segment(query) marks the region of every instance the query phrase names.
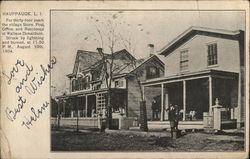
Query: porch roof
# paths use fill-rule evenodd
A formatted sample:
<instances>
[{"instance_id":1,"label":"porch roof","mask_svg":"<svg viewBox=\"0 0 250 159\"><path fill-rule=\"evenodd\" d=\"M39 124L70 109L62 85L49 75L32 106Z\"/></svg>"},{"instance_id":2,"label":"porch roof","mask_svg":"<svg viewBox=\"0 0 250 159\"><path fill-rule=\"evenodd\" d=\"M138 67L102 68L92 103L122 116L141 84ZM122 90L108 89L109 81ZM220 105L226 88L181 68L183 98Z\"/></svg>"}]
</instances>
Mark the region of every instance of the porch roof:
<instances>
[{"instance_id":1,"label":"porch roof","mask_svg":"<svg viewBox=\"0 0 250 159\"><path fill-rule=\"evenodd\" d=\"M107 92L108 89L106 88L97 90L84 91L78 92L64 95L56 96L56 98L68 98L76 96L80 96L93 95L97 93L103 92ZM117 88L111 88L111 91L124 91L127 89Z\"/></svg>"},{"instance_id":2,"label":"porch roof","mask_svg":"<svg viewBox=\"0 0 250 159\"><path fill-rule=\"evenodd\" d=\"M163 77L154 79L147 80L142 82L143 87L144 86L157 85L165 83L170 83L177 82L185 80L190 80L194 79L205 78L210 76L211 77L218 77L223 78L234 79L238 77L238 73L234 72L232 72L217 70L210 69L208 70L198 71L196 72L179 74L172 76Z\"/></svg>"}]
</instances>

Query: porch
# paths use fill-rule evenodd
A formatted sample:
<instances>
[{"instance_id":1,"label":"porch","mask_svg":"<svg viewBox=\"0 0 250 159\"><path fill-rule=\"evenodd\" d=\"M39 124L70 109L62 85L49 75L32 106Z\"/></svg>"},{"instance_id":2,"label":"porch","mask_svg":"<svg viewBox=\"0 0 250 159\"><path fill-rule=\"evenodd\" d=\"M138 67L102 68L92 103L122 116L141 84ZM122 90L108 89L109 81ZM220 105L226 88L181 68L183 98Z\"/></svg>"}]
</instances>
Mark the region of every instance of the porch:
<instances>
[{"instance_id":1,"label":"porch","mask_svg":"<svg viewBox=\"0 0 250 159\"><path fill-rule=\"evenodd\" d=\"M152 88L160 90L157 96L161 97L159 99L158 103L160 108L160 116L159 121L164 121L168 120L168 114L166 111L170 104L177 105L179 109L180 113L180 125L192 125L190 122L199 127L203 124L203 113L206 112L212 113L212 107L215 103L215 99L218 98L220 102L219 104L223 106L222 111L222 121L230 121L238 118L237 109L240 104L240 94L239 79L238 73L221 71L215 70L207 70L198 72L181 74L174 76L155 79L146 81L141 84L143 85L144 99L146 100L148 113L148 118L152 120L153 113L151 109L151 104L153 99L157 99L157 97L152 97L149 92ZM160 125L155 123L153 125ZM168 124L163 122L162 124Z\"/></svg>"},{"instance_id":2,"label":"porch","mask_svg":"<svg viewBox=\"0 0 250 159\"><path fill-rule=\"evenodd\" d=\"M199 121L197 120L195 121L179 121L178 128L181 130L199 130L204 129L204 125L203 121ZM168 121L148 121L148 126L149 130L155 130L170 129L170 122ZM236 126L236 120L222 120L221 125L222 129L226 129L235 128Z\"/></svg>"},{"instance_id":3,"label":"porch","mask_svg":"<svg viewBox=\"0 0 250 159\"><path fill-rule=\"evenodd\" d=\"M97 118L99 113L102 117L105 117L106 113L107 97L107 89L102 89L100 90L90 91L86 91L57 97L58 101L58 107L57 114L60 114L61 118L80 118L78 119L84 118L88 119L89 118ZM127 112L127 96L126 89L120 89L114 88L116 89L111 89L110 94L111 92L111 100L110 100L112 108L112 113L114 117L116 117L122 114L126 116Z\"/></svg>"}]
</instances>

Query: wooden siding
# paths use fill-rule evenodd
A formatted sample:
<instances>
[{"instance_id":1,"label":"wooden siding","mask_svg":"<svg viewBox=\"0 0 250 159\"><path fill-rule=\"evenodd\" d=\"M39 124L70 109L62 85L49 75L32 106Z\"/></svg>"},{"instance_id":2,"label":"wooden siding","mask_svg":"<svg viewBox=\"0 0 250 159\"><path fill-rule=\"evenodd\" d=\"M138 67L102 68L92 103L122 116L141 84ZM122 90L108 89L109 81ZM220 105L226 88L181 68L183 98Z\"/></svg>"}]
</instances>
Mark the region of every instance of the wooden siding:
<instances>
[{"instance_id":1,"label":"wooden siding","mask_svg":"<svg viewBox=\"0 0 250 159\"><path fill-rule=\"evenodd\" d=\"M239 42L236 40L232 40L213 37L201 36L202 35L197 35L190 39L189 41L182 45L177 49L169 55L167 57L163 58L165 65L165 77L170 76L177 75L181 73L187 73L200 71L209 69L213 69L217 70L235 72L240 72L240 61ZM211 67L207 65L207 44L217 43L218 51L218 63L215 67ZM183 50L188 50L188 70L184 72L180 72L180 51L182 51Z\"/></svg>"},{"instance_id":2,"label":"wooden siding","mask_svg":"<svg viewBox=\"0 0 250 159\"><path fill-rule=\"evenodd\" d=\"M135 77L129 77L127 78L128 84L127 86L128 90L128 116L131 117L139 117L140 112L140 104L141 98L140 89ZM147 111L147 115L148 119L151 119L152 114L151 105L152 100L154 96L160 95L161 91L160 87L150 87L146 89L145 94L146 105ZM140 67L141 70L143 70L142 76L140 78L141 81L145 81L146 79L146 67L151 66L155 66L160 68L160 77L163 77L164 75L164 67L157 61L153 60L148 62L147 62Z\"/></svg>"}]
</instances>

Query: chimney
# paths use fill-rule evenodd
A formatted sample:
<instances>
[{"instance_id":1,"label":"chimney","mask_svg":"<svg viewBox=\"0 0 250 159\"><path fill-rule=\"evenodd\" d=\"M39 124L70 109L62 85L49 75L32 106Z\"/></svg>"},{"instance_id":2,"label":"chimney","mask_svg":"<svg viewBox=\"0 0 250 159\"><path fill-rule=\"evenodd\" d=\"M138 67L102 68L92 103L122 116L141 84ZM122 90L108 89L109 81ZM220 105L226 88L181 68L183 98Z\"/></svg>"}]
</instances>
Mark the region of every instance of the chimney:
<instances>
[{"instance_id":1,"label":"chimney","mask_svg":"<svg viewBox=\"0 0 250 159\"><path fill-rule=\"evenodd\" d=\"M154 54L154 44L148 44L149 52L149 56L155 55Z\"/></svg>"}]
</instances>

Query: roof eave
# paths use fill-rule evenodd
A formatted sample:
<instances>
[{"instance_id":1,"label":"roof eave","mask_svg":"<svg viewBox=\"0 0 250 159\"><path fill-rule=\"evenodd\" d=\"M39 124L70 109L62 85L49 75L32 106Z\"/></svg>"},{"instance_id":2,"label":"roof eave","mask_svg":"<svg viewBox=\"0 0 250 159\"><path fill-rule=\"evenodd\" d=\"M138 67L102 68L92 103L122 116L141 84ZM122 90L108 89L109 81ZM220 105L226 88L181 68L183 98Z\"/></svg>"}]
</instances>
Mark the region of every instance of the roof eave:
<instances>
[{"instance_id":1,"label":"roof eave","mask_svg":"<svg viewBox=\"0 0 250 159\"><path fill-rule=\"evenodd\" d=\"M166 45L163 49L158 52L159 55L163 55L166 56L172 52L177 48L179 44L182 44L182 42L189 39L190 37L201 34L202 35L201 33L209 33L214 34L227 36L231 36L233 38L238 35L240 34L240 30L234 31L230 31L220 30L204 28L195 27L191 27L178 36L172 41ZM234 38L237 39L237 38L238 37Z\"/></svg>"},{"instance_id":2,"label":"roof eave","mask_svg":"<svg viewBox=\"0 0 250 159\"><path fill-rule=\"evenodd\" d=\"M69 78L71 78L77 75L74 74L73 73L65 75Z\"/></svg>"}]
</instances>

